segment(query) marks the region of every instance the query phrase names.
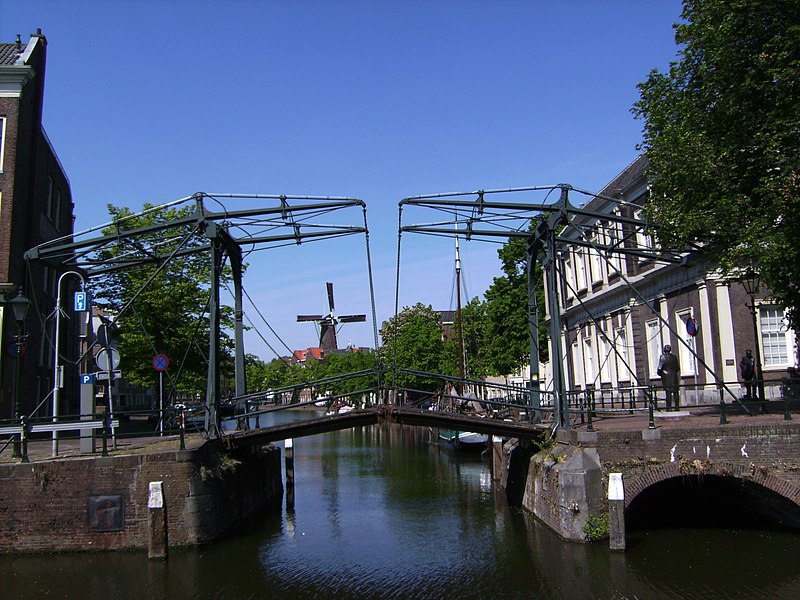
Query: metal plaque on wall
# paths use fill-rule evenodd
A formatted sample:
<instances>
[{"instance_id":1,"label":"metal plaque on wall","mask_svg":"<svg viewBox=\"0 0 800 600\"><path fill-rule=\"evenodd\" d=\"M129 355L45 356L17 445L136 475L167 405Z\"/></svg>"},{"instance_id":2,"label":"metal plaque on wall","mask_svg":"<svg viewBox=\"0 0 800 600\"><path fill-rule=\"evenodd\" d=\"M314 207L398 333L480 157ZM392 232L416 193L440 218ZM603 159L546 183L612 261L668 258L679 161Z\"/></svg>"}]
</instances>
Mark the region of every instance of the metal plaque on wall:
<instances>
[{"instance_id":1,"label":"metal plaque on wall","mask_svg":"<svg viewBox=\"0 0 800 600\"><path fill-rule=\"evenodd\" d=\"M124 516L124 501L122 495L102 495L100 496L90 496L88 500L88 526L90 531L99 532L107 532L120 531L124 530L125 525Z\"/></svg>"}]
</instances>

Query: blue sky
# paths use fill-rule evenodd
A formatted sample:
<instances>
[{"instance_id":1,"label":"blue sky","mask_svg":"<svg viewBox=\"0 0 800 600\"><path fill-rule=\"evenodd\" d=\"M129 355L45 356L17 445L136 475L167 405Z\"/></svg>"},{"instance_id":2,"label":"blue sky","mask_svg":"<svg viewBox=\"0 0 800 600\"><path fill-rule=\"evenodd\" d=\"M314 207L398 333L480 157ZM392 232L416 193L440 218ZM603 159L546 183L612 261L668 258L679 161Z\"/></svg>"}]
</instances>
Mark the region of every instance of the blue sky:
<instances>
[{"instance_id":1,"label":"blue sky","mask_svg":"<svg viewBox=\"0 0 800 600\"><path fill-rule=\"evenodd\" d=\"M107 202L139 210L145 202L159 204L201 192L354 196L367 202L379 324L394 313L398 202L411 195L563 183L598 191L636 157L642 126L629 112L638 95L636 86L654 67L664 71L676 56L672 25L682 11L679 0L441 1L120 1L71 1L0 0L0 41L11 42L41 28L48 41L44 126L71 180L78 231L107 222ZM274 328L292 349L317 345L313 324L295 322L295 314L326 312L325 281L334 281L337 313L370 313L364 240L347 239L253 254L244 286ZM452 308L453 241L404 234L402 244L400 305L422 302L438 309ZM461 249L468 295L481 295L500 272L495 245L463 243ZM371 325L347 324L339 334L340 342L373 347ZM272 354L255 334L249 333L246 350L270 360ZM248 306L247 312L273 347L284 349Z\"/></svg>"}]
</instances>

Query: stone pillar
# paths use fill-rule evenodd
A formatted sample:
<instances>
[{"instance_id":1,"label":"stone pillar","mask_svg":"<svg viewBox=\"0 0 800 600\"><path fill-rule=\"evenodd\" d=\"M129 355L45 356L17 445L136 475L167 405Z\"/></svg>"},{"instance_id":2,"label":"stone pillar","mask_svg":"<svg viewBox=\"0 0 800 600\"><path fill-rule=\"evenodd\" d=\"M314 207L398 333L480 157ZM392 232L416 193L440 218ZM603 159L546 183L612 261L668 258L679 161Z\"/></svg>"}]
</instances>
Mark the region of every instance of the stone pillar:
<instances>
[{"instance_id":1,"label":"stone pillar","mask_svg":"<svg viewBox=\"0 0 800 600\"><path fill-rule=\"evenodd\" d=\"M620 551L624 551L626 546L625 518L624 513L625 507L623 477L622 473L609 473L608 495L609 505L609 541L611 550Z\"/></svg>"},{"instance_id":2,"label":"stone pillar","mask_svg":"<svg viewBox=\"0 0 800 600\"><path fill-rule=\"evenodd\" d=\"M148 513L148 530L149 534L148 543L148 558L153 559L166 559L168 554L168 538L166 506L163 487L163 481L149 482Z\"/></svg>"}]
</instances>

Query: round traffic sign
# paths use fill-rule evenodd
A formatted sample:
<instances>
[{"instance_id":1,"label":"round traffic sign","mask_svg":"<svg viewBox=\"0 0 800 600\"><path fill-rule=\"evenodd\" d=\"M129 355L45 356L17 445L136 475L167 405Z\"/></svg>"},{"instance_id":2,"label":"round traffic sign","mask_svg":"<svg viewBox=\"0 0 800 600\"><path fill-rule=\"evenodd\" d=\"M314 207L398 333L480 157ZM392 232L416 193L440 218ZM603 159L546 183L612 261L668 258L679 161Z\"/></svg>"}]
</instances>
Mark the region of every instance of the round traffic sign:
<instances>
[{"instance_id":1,"label":"round traffic sign","mask_svg":"<svg viewBox=\"0 0 800 600\"><path fill-rule=\"evenodd\" d=\"M693 337L697 335L698 331L698 324L696 320L692 317L688 317L686 321L686 328L688 335Z\"/></svg>"},{"instance_id":2,"label":"round traffic sign","mask_svg":"<svg viewBox=\"0 0 800 600\"><path fill-rule=\"evenodd\" d=\"M95 359L97 366L104 371L116 370L119 366L120 362L120 355L118 350L114 348L106 349L104 348L99 351Z\"/></svg>"},{"instance_id":3,"label":"round traffic sign","mask_svg":"<svg viewBox=\"0 0 800 600\"><path fill-rule=\"evenodd\" d=\"M164 354L159 353L153 359L153 365L154 369L158 372L162 372L166 370L169 366L169 361L168 357Z\"/></svg>"}]
</instances>

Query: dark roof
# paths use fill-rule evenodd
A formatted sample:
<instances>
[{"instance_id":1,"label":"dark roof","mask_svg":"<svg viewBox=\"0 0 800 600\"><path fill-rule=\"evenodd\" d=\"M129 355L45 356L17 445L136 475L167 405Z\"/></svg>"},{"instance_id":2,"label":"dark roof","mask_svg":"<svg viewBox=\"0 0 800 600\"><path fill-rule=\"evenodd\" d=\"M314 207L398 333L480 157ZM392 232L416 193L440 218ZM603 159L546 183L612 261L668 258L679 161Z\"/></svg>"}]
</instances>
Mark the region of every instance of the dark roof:
<instances>
[{"instance_id":1,"label":"dark roof","mask_svg":"<svg viewBox=\"0 0 800 600\"><path fill-rule=\"evenodd\" d=\"M601 194L613 197L623 195L630 190L628 189L637 184L643 180L648 163L646 155L640 155L618 175L602 189Z\"/></svg>"},{"instance_id":2,"label":"dark roof","mask_svg":"<svg viewBox=\"0 0 800 600\"><path fill-rule=\"evenodd\" d=\"M0 46L0 66L9 66L15 64L20 55L26 50L26 44L23 44L18 48L16 43L2 43Z\"/></svg>"},{"instance_id":3,"label":"dark roof","mask_svg":"<svg viewBox=\"0 0 800 600\"><path fill-rule=\"evenodd\" d=\"M441 314L440 323L444 324L451 323L455 323L457 314L457 311L449 310L444 310L440 311L436 311Z\"/></svg>"}]
</instances>

